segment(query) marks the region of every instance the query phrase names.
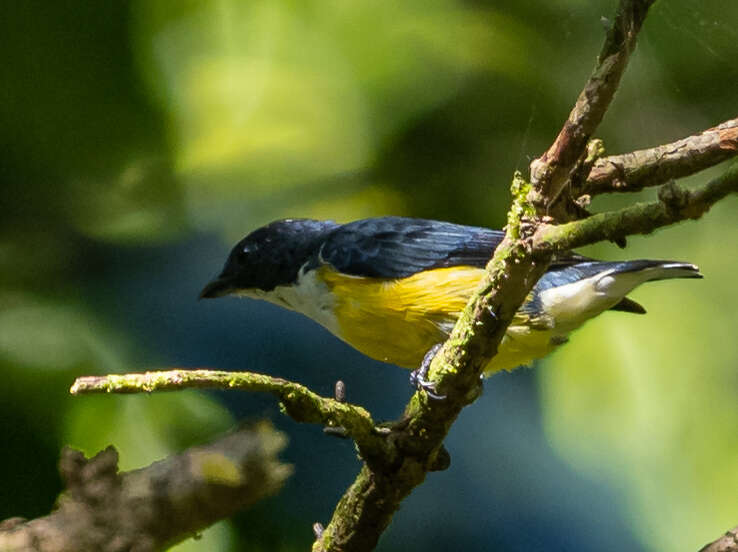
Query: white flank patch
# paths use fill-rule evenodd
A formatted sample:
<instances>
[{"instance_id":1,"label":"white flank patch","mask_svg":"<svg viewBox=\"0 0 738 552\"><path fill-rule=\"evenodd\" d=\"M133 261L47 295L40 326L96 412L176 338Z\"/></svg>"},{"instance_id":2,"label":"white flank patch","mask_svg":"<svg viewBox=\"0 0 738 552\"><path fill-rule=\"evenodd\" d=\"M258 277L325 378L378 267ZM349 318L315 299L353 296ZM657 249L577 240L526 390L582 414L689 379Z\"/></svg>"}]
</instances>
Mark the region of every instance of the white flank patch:
<instances>
[{"instance_id":1,"label":"white flank patch","mask_svg":"<svg viewBox=\"0 0 738 552\"><path fill-rule=\"evenodd\" d=\"M565 285L545 290L540 296L545 312L551 315L554 321L555 333L559 335L570 332L577 328L587 320L614 306L636 287L649 280L667 277L677 277L682 274L671 274L675 271L665 267L657 266L638 271L616 273L611 270Z\"/></svg>"}]
</instances>

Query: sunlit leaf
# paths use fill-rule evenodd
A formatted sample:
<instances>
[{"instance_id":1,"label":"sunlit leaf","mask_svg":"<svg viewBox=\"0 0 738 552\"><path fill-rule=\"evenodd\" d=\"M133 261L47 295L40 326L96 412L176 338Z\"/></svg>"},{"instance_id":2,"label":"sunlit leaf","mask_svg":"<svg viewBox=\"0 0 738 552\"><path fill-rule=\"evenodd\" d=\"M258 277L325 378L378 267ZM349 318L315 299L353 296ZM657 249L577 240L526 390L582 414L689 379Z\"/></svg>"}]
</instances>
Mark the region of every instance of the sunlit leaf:
<instances>
[{"instance_id":1,"label":"sunlit leaf","mask_svg":"<svg viewBox=\"0 0 738 552\"><path fill-rule=\"evenodd\" d=\"M137 21L139 56L153 94L168 113L178 172L188 189L187 200L196 224L215 228L251 220L250 213L274 218L285 211L277 204L263 205L274 194L298 193L303 198L313 194L313 185L336 175L368 169L384 140L405 124L453 96L469 76L479 71L495 71L520 77L530 65L519 42L534 40L534 34L510 19L487 11L483 14L452 1L387 3L362 2L308 2L299 7L288 1L194 3L178 8L169 0L141 3ZM351 219L373 209L362 206L339 213ZM390 197L385 203L377 196L379 212L389 212L395 204ZM343 190L337 185L332 191L340 196Z\"/></svg>"},{"instance_id":2,"label":"sunlit leaf","mask_svg":"<svg viewBox=\"0 0 738 552\"><path fill-rule=\"evenodd\" d=\"M541 370L543 399L548 431L560 454L593 477L608 479L631 507L630 520L652 550L698 548L735 523L735 491L738 487L738 441L724 436L738 433L738 403L735 399L738 357L735 346L737 299L731 278L719 279L719 272L738 270L738 245L720 240L724 223L717 217L671 231L674 235L667 237L666 233L633 244L630 256L680 257L700 264L706 280L663 281L649 284L632 295L650 310L643 318L609 312L574 335L572 342L551 358ZM710 278L726 283L719 287L710 284Z\"/></svg>"},{"instance_id":3,"label":"sunlit leaf","mask_svg":"<svg viewBox=\"0 0 738 552\"><path fill-rule=\"evenodd\" d=\"M112 444L118 449L120 456L120 469L127 470L142 467L193 444L203 442L232 427L233 420L225 409L208 396L197 392L181 392L176 394L88 397L81 397L75 400L67 417L64 441L90 455Z\"/></svg>"},{"instance_id":4,"label":"sunlit leaf","mask_svg":"<svg viewBox=\"0 0 738 552\"><path fill-rule=\"evenodd\" d=\"M94 319L74 306L49 302L44 302L26 294L5 294L0 299L0 354L8 361L32 370L65 370L77 365L95 363L102 369L116 370L117 366L114 354L110 354L110 343L105 343L101 335L106 333Z\"/></svg>"},{"instance_id":5,"label":"sunlit leaf","mask_svg":"<svg viewBox=\"0 0 738 552\"><path fill-rule=\"evenodd\" d=\"M223 552L236 551L236 540L233 529L230 523L226 521L222 521L210 526L195 538L190 538L179 544L168 549L171 552Z\"/></svg>"}]
</instances>

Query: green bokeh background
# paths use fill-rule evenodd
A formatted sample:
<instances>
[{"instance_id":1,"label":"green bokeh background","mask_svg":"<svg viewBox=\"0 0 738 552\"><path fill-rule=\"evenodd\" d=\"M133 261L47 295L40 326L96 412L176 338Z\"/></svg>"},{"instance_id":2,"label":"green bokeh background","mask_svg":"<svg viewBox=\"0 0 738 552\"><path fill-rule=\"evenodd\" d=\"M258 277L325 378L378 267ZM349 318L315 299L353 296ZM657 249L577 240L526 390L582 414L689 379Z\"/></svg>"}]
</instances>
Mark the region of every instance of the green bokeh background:
<instances>
[{"instance_id":1,"label":"green bokeh background","mask_svg":"<svg viewBox=\"0 0 738 552\"><path fill-rule=\"evenodd\" d=\"M258 369L299 379L327 393L336 377L345 377L356 400L387 417L397 415L408 393L403 372L361 358L301 318L248 302L215 306L194 303L198 287L217 271L231 243L265 222L290 215L346 221L373 215L402 214L496 227L503 225L509 179L551 142L593 64L615 1L306 1L166 0L52 3L31 0L0 5L0 200L0 433L3 443L0 518L47 513L61 487L55 467L60 447L69 443L92 454L112 442L120 451L122 469L134 468L213 437L244 417L272 416L294 439L289 458L299 470L284 495L179 546L177 550L299 550L309 545L309 522L325 518L357 466L351 447L324 441L317 429L301 428L282 419L271 402L259 397L186 393L150 396L72 398L66 393L75 376L179 365ZM728 198L701 221L630 240L627 250L599 244L585 253L606 258L657 257L689 260L701 266L704 281L672 281L641 288L633 296L651 311L644 318L609 312L580 331L570 344L532 370L494 377L448 439L454 465L415 493L380 546L381 550L421 549L443 537L475 550L584 549L694 550L738 522L738 392L736 199ZM609 153L621 152L677 139L735 116L738 96L738 3L721 0L662 0L653 8L619 94L600 132ZM597 199L596 210L624 204L629 197ZM687 181L690 186L720 172L716 169Z\"/></svg>"}]
</instances>

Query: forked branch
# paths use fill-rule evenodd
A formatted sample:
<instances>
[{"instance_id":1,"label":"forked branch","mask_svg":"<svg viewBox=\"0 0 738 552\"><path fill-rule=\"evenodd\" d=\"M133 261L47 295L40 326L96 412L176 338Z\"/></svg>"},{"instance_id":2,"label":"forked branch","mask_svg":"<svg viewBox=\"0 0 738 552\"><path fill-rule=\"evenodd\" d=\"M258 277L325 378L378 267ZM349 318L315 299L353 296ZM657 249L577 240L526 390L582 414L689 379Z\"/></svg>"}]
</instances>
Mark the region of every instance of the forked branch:
<instances>
[{"instance_id":1,"label":"forked branch","mask_svg":"<svg viewBox=\"0 0 738 552\"><path fill-rule=\"evenodd\" d=\"M573 169L585 150L587 143L597 129L615 94L631 54L635 48L638 33L654 0L621 0L613 23L601 50L595 69L580 94L567 120L551 146L540 158L531 163L530 180L533 187L529 198L540 214L551 214L546 211L558 198L567 182Z\"/></svg>"},{"instance_id":2,"label":"forked branch","mask_svg":"<svg viewBox=\"0 0 738 552\"><path fill-rule=\"evenodd\" d=\"M717 202L732 193L738 193L738 163L734 163L725 173L703 186L693 191L683 189L673 183L663 186L659 191L659 201L640 203L615 211L598 214L582 220L559 225L547 224L540 227L536 233L533 246L538 251L563 251L606 240L614 241L635 234L648 234L659 228L688 219L698 219L704 214Z\"/></svg>"}]
</instances>

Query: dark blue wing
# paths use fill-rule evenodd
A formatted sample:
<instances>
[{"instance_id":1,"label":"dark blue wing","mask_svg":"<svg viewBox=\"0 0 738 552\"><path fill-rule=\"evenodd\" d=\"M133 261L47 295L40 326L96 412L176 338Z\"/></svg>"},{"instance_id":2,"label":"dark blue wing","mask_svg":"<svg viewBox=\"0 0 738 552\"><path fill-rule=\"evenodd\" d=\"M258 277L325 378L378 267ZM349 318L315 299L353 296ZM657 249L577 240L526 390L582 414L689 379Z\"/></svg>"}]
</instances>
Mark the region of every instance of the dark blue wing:
<instances>
[{"instance_id":1,"label":"dark blue wing","mask_svg":"<svg viewBox=\"0 0 738 552\"><path fill-rule=\"evenodd\" d=\"M351 275L381 278L403 278L425 270L455 266L467 266L484 267L503 238L504 232L481 228L429 220L400 217L381 217L361 220L342 225L329 235L319 252L319 261L331 265L340 272Z\"/></svg>"}]
</instances>

